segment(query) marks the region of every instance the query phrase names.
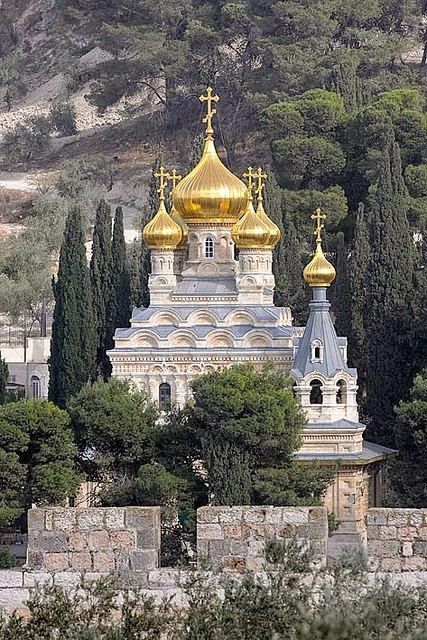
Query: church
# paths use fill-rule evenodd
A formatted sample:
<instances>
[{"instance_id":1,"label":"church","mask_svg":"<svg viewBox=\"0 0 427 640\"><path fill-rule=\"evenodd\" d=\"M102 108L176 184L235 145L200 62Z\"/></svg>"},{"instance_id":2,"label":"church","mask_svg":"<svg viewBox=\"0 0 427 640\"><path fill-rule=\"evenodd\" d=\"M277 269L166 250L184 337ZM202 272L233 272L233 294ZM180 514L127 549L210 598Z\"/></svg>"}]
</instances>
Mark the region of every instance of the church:
<instances>
[{"instance_id":1,"label":"church","mask_svg":"<svg viewBox=\"0 0 427 640\"><path fill-rule=\"evenodd\" d=\"M347 338L336 336L326 292L335 277L335 270L322 251L322 233L325 216L319 209L313 215L317 250L302 274L313 292L306 328L293 326L291 309L274 306L273 299L275 282L272 270L272 252L280 237L280 230L268 216L263 205L264 171L250 167L244 175L246 184L226 168L218 156L214 140L213 122L219 97L209 88L199 99L206 105L204 150L198 164L183 178L161 167L158 174L160 208L143 230L143 239L151 251L150 307L133 309L130 328L117 329L115 336L115 348L108 352L115 377L130 379L140 388L145 388L165 412L175 405L182 405L191 397L189 383L197 376L242 362L251 362L257 367L269 362L292 375L296 396L308 416L297 457L301 464L315 462L336 467L336 475L327 492L324 502L340 524L340 532L345 536L363 535L365 511L369 506L380 506L385 488L385 461L394 451L363 440L364 425L360 423L356 398L358 372L347 364ZM170 183L172 208L167 212L165 192Z\"/></svg>"}]
</instances>

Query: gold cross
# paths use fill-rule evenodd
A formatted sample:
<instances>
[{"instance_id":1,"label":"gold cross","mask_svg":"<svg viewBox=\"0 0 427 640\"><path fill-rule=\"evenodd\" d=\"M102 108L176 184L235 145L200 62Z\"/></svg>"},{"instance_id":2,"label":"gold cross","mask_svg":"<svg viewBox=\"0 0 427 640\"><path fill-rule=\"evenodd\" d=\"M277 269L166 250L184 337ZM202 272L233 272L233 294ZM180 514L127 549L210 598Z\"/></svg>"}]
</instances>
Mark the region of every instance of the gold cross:
<instances>
[{"instance_id":1,"label":"gold cross","mask_svg":"<svg viewBox=\"0 0 427 640\"><path fill-rule=\"evenodd\" d=\"M262 202L263 199L262 195L262 191L265 186L265 182L262 181L268 178L267 174L263 171L261 167L258 167L258 169L255 175L256 177L257 183L257 187L255 191L257 195L258 202Z\"/></svg>"},{"instance_id":2,"label":"gold cross","mask_svg":"<svg viewBox=\"0 0 427 640\"><path fill-rule=\"evenodd\" d=\"M165 191L169 177L169 174L165 171L163 166L159 167L159 171L154 174L156 178L157 177L160 178L159 189L158 187L157 191L159 194L160 201L164 201L165 199Z\"/></svg>"},{"instance_id":3,"label":"gold cross","mask_svg":"<svg viewBox=\"0 0 427 640\"><path fill-rule=\"evenodd\" d=\"M206 130L206 134L208 139L212 139L213 134L214 132L212 126L212 118L217 112L215 108L212 108L212 103L215 102L215 103L219 101L219 95L212 95L213 91L212 87L208 87L206 91L208 95L201 95L199 98L202 103L207 101L207 114L203 119L203 123L207 125Z\"/></svg>"},{"instance_id":4,"label":"gold cross","mask_svg":"<svg viewBox=\"0 0 427 640\"><path fill-rule=\"evenodd\" d=\"M316 243L321 243L322 240L321 235L321 231L324 227L323 221L326 219L326 215L322 212L320 208L317 208L315 212L311 215L311 220L312 218L315 222L315 227L314 234L316 237Z\"/></svg>"},{"instance_id":5,"label":"gold cross","mask_svg":"<svg viewBox=\"0 0 427 640\"><path fill-rule=\"evenodd\" d=\"M249 166L247 172L243 174L243 177L248 179L248 189L252 195L253 186L253 182L257 175L251 166Z\"/></svg>"},{"instance_id":6,"label":"gold cross","mask_svg":"<svg viewBox=\"0 0 427 640\"><path fill-rule=\"evenodd\" d=\"M182 176L177 174L175 167L172 172L173 173L168 173L168 180L172 182L172 190L175 189L176 185L182 178Z\"/></svg>"}]
</instances>

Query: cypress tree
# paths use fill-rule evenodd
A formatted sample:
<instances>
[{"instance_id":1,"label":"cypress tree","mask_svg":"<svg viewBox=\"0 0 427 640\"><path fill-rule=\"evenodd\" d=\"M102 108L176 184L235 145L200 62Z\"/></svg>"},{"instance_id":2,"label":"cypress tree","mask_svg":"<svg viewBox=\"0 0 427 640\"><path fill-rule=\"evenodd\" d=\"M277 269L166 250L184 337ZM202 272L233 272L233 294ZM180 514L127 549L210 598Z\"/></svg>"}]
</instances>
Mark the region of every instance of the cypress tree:
<instances>
[{"instance_id":1,"label":"cypress tree","mask_svg":"<svg viewBox=\"0 0 427 640\"><path fill-rule=\"evenodd\" d=\"M134 240L134 242L126 246L127 260L130 280L131 302L131 307L140 307L142 304L141 277L141 258L142 240Z\"/></svg>"},{"instance_id":2,"label":"cypress tree","mask_svg":"<svg viewBox=\"0 0 427 640\"><path fill-rule=\"evenodd\" d=\"M351 113L359 109L363 105L362 80L357 76L358 62L353 55L351 58L341 61L332 71L332 88L343 98L345 106L347 112Z\"/></svg>"},{"instance_id":3,"label":"cypress tree","mask_svg":"<svg viewBox=\"0 0 427 640\"><path fill-rule=\"evenodd\" d=\"M101 375L106 380L111 374L111 366L106 351L108 344L107 310L111 295L111 210L105 200L101 200L97 208L93 236L92 255L90 265L90 271L94 313L97 336L97 343L96 366L97 376Z\"/></svg>"},{"instance_id":4,"label":"cypress tree","mask_svg":"<svg viewBox=\"0 0 427 640\"><path fill-rule=\"evenodd\" d=\"M156 158L152 168L152 173L149 188L147 204L143 207L142 228L148 223L158 210L159 204L159 198L157 180L155 173L159 170L161 162L160 158ZM148 307L150 303L150 296L148 286L148 281L151 270L150 251L142 239L141 242L140 265L141 297L141 303L143 307Z\"/></svg>"},{"instance_id":5,"label":"cypress tree","mask_svg":"<svg viewBox=\"0 0 427 640\"><path fill-rule=\"evenodd\" d=\"M6 397L6 386L8 378L8 366L6 362L2 357L0 351L0 405L5 403Z\"/></svg>"},{"instance_id":6,"label":"cypress tree","mask_svg":"<svg viewBox=\"0 0 427 640\"><path fill-rule=\"evenodd\" d=\"M130 277L126 254L126 246L124 234L123 219L123 211L121 207L118 207L115 213L113 235L111 250L111 267L110 290L110 297L107 315L107 349L113 348L114 344L113 337L116 328L123 327L128 327L132 309L131 304Z\"/></svg>"},{"instance_id":7,"label":"cypress tree","mask_svg":"<svg viewBox=\"0 0 427 640\"><path fill-rule=\"evenodd\" d=\"M190 150L189 157L189 161L187 169L187 172L190 172L196 165L199 161L202 155L203 150L205 141L204 134L198 133L194 138L191 145Z\"/></svg>"},{"instance_id":8,"label":"cypress tree","mask_svg":"<svg viewBox=\"0 0 427 640\"><path fill-rule=\"evenodd\" d=\"M299 242L295 226L290 216L285 216L282 229L282 237L278 244L277 259L275 273L276 282L275 303L279 306L290 306L294 320L297 325L303 325L307 318L308 312L308 291L305 286L302 274L303 272L303 263L301 249L301 243Z\"/></svg>"},{"instance_id":9,"label":"cypress tree","mask_svg":"<svg viewBox=\"0 0 427 640\"><path fill-rule=\"evenodd\" d=\"M370 241L368 225L364 206L361 202L358 209L355 232L349 259L349 284L351 301L350 314L350 329L348 333L349 347L349 361L358 369L358 382L360 395L364 398L366 391L367 351L366 322L368 273L370 262Z\"/></svg>"},{"instance_id":10,"label":"cypress tree","mask_svg":"<svg viewBox=\"0 0 427 640\"><path fill-rule=\"evenodd\" d=\"M49 361L49 399L63 408L70 397L74 395L95 375L96 333L94 322L89 272L87 265L85 242L81 212L77 207L70 211L67 219L60 254L58 275L54 287L55 306L53 318L51 345L51 353Z\"/></svg>"},{"instance_id":11,"label":"cypress tree","mask_svg":"<svg viewBox=\"0 0 427 640\"><path fill-rule=\"evenodd\" d=\"M402 177L399 147L390 135L390 141L385 151L372 209L371 251L368 288L368 365L367 392L368 410L373 419L371 432L381 441L392 444L390 430L390 422L393 417L393 407L401 398L406 396L411 382L411 365L408 356L410 346L409 341L411 321L410 314L411 293L413 293L413 246L406 214L405 189Z\"/></svg>"},{"instance_id":12,"label":"cypress tree","mask_svg":"<svg viewBox=\"0 0 427 640\"><path fill-rule=\"evenodd\" d=\"M248 455L232 444L215 442L210 444L206 456L206 464L209 472L210 484L209 488L212 495L212 504L232 506L251 504L251 499L252 481Z\"/></svg>"},{"instance_id":13,"label":"cypress tree","mask_svg":"<svg viewBox=\"0 0 427 640\"><path fill-rule=\"evenodd\" d=\"M335 262L337 275L332 287L331 295L332 309L335 316L335 328L339 336L348 336L351 330L350 324L351 304L351 300L349 284L348 261L348 252L343 232L338 232L336 240L336 258Z\"/></svg>"}]
</instances>

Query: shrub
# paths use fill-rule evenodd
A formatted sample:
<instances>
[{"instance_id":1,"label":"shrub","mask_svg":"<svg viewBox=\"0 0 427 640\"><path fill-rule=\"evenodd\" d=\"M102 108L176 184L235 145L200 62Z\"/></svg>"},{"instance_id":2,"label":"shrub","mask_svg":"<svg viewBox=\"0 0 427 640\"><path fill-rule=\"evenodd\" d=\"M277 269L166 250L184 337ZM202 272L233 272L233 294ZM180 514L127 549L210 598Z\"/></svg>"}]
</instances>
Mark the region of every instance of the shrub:
<instances>
[{"instance_id":1,"label":"shrub","mask_svg":"<svg viewBox=\"0 0 427 640\"><path fill-rule=\"evenodd\" d=\"M6 133L1 144L1 151L10 163L14 164L31 162L35 158L42 156L50 148L50 141L51 125L49 120L42 116L28 119L25 123L17 125L13 130Z\"/></svg>"},{"instance_id":2,"label":"shrub","mask_svg":"<svg viewBox=\"0 0 427 640\"><path fill-rule=\"evenodd\" d=\"M52 105L50 112L50 119L55 130L62 136L70 136L77 133L76 118L76 111L74 105L68 101L61 101Z\"/></svg>"},{"instance_id":3,"label":"shrub","mask_svg":"<svg viewBox=\"0 0 427 640\"><path fill-rule=\"evenodd\" d=\"M17 560L8 547L0 547L0 569L7 569L15 567L18 564Z\"/></svg>"}]
</instances>

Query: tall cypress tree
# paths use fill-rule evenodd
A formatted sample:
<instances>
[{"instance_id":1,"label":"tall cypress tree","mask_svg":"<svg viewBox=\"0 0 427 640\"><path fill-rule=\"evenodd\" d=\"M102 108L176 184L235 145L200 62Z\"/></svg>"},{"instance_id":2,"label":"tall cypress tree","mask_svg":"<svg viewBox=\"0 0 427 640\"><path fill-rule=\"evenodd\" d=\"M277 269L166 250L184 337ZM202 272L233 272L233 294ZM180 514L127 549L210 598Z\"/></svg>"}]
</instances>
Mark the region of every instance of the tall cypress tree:
<instances>
[{"instance_id":1,"label":"tall cypress tree","mask_svg":"<svg viewBox=\"0 0 427 640\"><path fill-rule=\"evenodd\" d=\"M51 346L51 353L49 361L49 399L63 408L70 397L74 395L93 377L95 369L96 340L89 273L87 265L85 242L81 212L77 207L69 212L60 253L58 275L54 287L55 306L53 318Z\"/></svg>"},{"instance_id":2,"label":"tall cypress tree","mask_svg":"<svg viewBox=\"0 0 427 640\"><path fill-rule=\"evenodd\" d=\"M115 329L121 327L128 327L132 309L131 304L130 277L126 254L126 246L124 234L123 219L123 211L121 207L118 207L115 213L113 235L111 250L111 267L110 290L110 296L107 314L107 349L113 348L114 344L113 338Z\"/></svg>"},{"instance_id":3,"label":"tall cypress tree","mask_svg":"<svg viewBox=\"0 0 427 640\"><path fill-rule=\"evenodd\" d=\"M94 313L97 335L97 347L96 362L97 376L102 376L106 380L111 374L111 366L106 351L108 344L107 309L111 294L111 212L110 207L105 200L101 200L97 208L93 236L92 255L90 265L90 271Z\"/></svg>"},{"instance_id":4,"label":"tall cypress tree","mask_svg":"<svg viewBox=\"0 0 427 640\"><path fill-rule=\"evenodd\" d=\"M143 207L142 224L142 230L155 214L159 206L159 195L157 191L158 186L155 174L159 169L161 163L160 158L156 158L155 162L153 163L151 180L150 180L147 204ZM150 303L150 296L148 286L148 281L151 270L150 251L142 239L141 242L140 267L141 291L141 302L143 307L148 307Z\"/></svg>"},{"instance_id":5,"label":"tall cypress tree","mask_svg":"<svg viewBox=\"0 0 427 640\"><path fill-rule=\"evenodd\" d=\"M367 338L366 334L368 273L370 262L370 240L368 224L363 203L360 203L358 210L354 237L350 254L349 267L349 283L351 300L350 315L350 329L348 333L349 347L349 362L358 369L358 381L360 397L364 397L366 393L367 355Z\"/></svg>"},{"instance_id":6,"label":"tall cypress tree","mask_svg":"<svg viewBox=\"0 0 427 640\"><path fill-rule=\"evenodd\" d=\"M348 261L348 251L343 232L338 232L336 239L336 257L335 262L337 275L332 287L331 295L332 309L335 316L335 327L339 336L348 336L351 330L350 320L351 308L351 300L349 284Z\"/></svg>"},{"instance_id":7,"label":"tall cypress tree","mask_svg":"<svg viewBox=\"0 0 427 640\"><path fill-rule=\"evenodd\" d=\"M373 419L371 432L383 442L391 443L390 422L393 417L393 408L401 398L405 398L411 382L411 365L408 359L411 321L410 312L411 293L413 293L413 246L406 214L406 192L402 177L399 147L390 135L390 141L385 151L377 188L372 208L371 253L368 288L368 365L367 392L368 410Z\"/></svg>"},{"instance_id":8,"label":"tall cypress tree","mask_svg":"<svg viewBox=\"0 0 427 640\"><path fill-rule=\"evenodd\" d=\"M6 397L6 386L8 378L8 366L6 362L2 357L0 351L0 405L5 403Z\"/></svg>"}]
</instances>

